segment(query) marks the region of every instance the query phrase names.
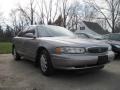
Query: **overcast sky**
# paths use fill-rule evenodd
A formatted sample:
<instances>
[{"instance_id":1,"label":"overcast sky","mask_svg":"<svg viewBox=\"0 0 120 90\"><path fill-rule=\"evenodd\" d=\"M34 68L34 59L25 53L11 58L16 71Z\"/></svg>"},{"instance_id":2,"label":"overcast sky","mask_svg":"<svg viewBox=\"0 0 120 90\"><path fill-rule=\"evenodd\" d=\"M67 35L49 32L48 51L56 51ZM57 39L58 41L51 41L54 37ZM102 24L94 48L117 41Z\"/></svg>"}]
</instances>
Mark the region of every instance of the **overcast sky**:
<instances>
[{"instance_id":1,"label":"overcast sky","mask_svg":"<svg viewBox=\"0 0 120 90\"><path fill-rule=\"evenodd\" d=\"M12 8L13 9L16 7L18 7L16 6L20 4L24 6L28 1L29 0L0 0L0 12L4 13L3 14L3 16L8 17L9 17L9 14Z\"/></svg>"}]
</instances>

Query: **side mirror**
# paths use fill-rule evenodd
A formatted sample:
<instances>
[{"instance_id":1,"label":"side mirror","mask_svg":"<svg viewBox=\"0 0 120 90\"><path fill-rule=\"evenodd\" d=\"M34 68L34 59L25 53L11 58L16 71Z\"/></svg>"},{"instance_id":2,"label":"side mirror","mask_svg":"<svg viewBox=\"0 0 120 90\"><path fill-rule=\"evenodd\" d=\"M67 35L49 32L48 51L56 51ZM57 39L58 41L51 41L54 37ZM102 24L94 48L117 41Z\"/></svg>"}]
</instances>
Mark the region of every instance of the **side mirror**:
<instances>
[{"instance_id":1,"label":"side mirror","mask_svg":"<svg viewBox=\"0 0 120 90\"><path fill-rule=\"evenodd\" d=\"M32 33L26 33L25 36L31 38L36 38L36 36Z\"/></svg>"}]
</instances>

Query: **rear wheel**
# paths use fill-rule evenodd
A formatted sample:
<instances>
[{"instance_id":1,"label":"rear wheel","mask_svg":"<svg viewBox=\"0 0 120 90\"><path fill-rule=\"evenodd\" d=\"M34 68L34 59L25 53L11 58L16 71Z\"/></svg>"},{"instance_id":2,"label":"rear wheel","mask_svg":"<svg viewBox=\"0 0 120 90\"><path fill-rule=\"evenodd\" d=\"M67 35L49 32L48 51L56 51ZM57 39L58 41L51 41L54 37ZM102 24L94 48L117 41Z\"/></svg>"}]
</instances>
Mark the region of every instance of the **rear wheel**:
<instances>
[{"instance_id":1,"label":"rear wheel","mask_svg":"<svg viewBox=\"0 0 120 90\"><path fill-rule=\"evenodd\" d=\"M39 57L39 65L42 73L47 76L52 75L54 71L50 57L49 53L45 50L42 50Z\"/></svg>"},{"instance_id":2,"label":"rear wheel","mask_svg":"<svg viewBox=\"0 0 120 90\"><path fill-rule=\"evenodd\" d=\"M14 46L13 48L13 54L14 60L18 61L19 59L20 61L20 56L17 52Z\"/></svg>"}]
</instances>

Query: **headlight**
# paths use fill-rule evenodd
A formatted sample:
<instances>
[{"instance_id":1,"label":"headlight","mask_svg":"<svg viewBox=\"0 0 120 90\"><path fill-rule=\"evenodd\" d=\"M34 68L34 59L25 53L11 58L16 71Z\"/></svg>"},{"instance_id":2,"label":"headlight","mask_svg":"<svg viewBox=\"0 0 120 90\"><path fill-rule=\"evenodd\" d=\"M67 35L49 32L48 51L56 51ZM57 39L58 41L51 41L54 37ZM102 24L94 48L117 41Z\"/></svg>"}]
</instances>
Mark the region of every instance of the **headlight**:
<instances>
[{"instance_id":1,"label":"headlight","mask_svg":"<svg viewBox=\"0 0 120 90\"><path fill-rule=\"evenodd\" d=\"M120 45L114 45L115 47L120 48Z\"/></svg>"},{"instance_id":2,"label":"headlight","mask_svg":"<svg viewBox=\"0 0 120 90\"><path fill-rule=\"evenodd\" d=\"M71 47L62 47L60 48L56 48L56 53L59 54L63 53L66 54L80 54L85 53L86 49L85 51L85 48L81 48Z\"/></svg>"}]
</instances>

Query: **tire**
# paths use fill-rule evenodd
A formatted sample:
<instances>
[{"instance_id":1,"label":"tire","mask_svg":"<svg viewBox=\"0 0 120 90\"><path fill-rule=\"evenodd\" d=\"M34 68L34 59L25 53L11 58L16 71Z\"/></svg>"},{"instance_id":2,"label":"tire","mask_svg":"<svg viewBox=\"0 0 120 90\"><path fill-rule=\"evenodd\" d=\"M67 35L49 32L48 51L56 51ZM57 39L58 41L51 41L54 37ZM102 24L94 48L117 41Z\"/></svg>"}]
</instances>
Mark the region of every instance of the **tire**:
<instances>
[{"instance_id":1,"label":"tire","mask_svg":"<svg viewBox=\"0 0 120 90\"><path fill-rule=\"evenodd\" d=\"M49 76L53 74L54 72L54 68L53 68L50 56L47 50L42 50L39 56L39 66L42 73L43 74L46 76Z\"/></svg>"},{"instance_id":2,"label":"tire","mask_svg":"<svg viewBox=\"0 0 120 90\"><path fill-rule=\"evenodd\" d=\"M17 52L15 48L16 47L13 47L13 51L11 52L13 52L13 56L15 61L19 61L21 58L19 54Z\"/></svg>"}]
</instances>

